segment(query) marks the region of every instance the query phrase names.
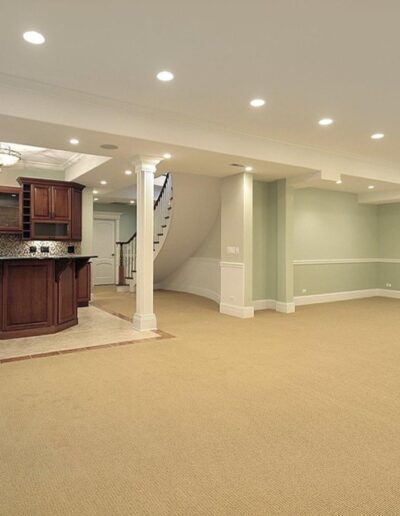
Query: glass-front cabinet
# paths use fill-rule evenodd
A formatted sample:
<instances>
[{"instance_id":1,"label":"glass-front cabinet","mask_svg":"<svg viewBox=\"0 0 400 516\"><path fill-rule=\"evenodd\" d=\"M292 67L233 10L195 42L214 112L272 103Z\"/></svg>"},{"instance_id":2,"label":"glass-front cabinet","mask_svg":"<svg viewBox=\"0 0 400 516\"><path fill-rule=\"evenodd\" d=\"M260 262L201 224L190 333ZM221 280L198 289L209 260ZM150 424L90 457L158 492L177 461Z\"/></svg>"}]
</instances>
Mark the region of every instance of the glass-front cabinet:
<instances>
[{"instance_id":1,"label":"glass-front cabinet","mask_svg":"<svg viewBox=\"0 0 400 516\"><path fill-rule=\"evenodd\" d=\"M22 230L22 192L20 188L8 187L0 186L0 233L20 233Z\"/></svg>"}]
</instances>

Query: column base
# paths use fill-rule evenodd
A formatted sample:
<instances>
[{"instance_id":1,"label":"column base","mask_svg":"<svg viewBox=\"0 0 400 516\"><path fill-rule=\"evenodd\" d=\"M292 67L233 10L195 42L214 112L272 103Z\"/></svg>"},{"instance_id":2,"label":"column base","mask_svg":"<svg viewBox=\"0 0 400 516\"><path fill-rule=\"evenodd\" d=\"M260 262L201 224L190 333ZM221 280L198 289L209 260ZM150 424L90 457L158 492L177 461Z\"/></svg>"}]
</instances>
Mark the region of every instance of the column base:
<instances>
[{"instance_id":1,"label":"column base","mask_svg":"<svg viewBox=\"0 0 400 516\"><path fill-rule=\"evenodd\" d=\"M135 330L140 331L148 331L157 330L157 321L156 317L154 313L150 314L143 314L135 313L133 319L133 326Z\"/></svg>"},{"instance_id":2,"label":"column base","mask_svg":"<svg viewBox=\"0 0 400 516\"><path fill-rule=\"evenodd\" d=\"M240 318L250 318L254 317L254 306L247 306L233 305L224 303L220 303L220 313Z\"/></svg>"}]
</instances>

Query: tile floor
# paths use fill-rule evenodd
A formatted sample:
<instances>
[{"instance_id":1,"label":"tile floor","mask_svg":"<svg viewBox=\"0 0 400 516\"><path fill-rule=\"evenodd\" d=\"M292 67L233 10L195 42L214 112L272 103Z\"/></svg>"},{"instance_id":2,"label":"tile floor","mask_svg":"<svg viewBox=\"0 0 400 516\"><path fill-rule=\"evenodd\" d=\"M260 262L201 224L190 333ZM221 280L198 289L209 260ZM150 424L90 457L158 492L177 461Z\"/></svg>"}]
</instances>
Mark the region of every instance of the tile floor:
<instances>
[{"instance_id":1,"label":"tile floor","mask_svg":"<svg viewBox=\"0 0 400 516\"><path fill-rule=\"evenodd\" d=\"M78 314L79 324L56 334L42 336L3 340L0 341L0 363L27 358L45 356L91 348L133 342L146 339L163 338L159 332L139 332L133 329L131 322L115 315L111 314L93 306L80 308Z\"/></svg>"}]
</instances>

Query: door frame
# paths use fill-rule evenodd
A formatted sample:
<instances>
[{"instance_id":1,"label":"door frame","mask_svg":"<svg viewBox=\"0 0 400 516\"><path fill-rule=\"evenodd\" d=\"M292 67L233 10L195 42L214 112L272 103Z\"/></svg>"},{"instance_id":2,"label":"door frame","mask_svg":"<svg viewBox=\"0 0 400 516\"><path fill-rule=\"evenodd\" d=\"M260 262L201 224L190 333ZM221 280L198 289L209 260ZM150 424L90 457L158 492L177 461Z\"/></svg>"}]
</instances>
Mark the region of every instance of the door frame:
<instances>
[{"instance_id":1,"label":"door frame","mask_svg":"<svg viewBox=\"0 0 400 516\"><path fill-rule=\"evenodd\" d=\"M97 220L109 220L114 221L116 242L120 240L120 218L122 214L121 212L109 212L99 211L93 210L93 238L94 236L94 222L97 218ZM117 284L118 273L119 261L119 245L118 247L114 241L115 268L114 284ZM92 287L94 284L94 274L92 274Z\"/></svg>"}]
</instances>

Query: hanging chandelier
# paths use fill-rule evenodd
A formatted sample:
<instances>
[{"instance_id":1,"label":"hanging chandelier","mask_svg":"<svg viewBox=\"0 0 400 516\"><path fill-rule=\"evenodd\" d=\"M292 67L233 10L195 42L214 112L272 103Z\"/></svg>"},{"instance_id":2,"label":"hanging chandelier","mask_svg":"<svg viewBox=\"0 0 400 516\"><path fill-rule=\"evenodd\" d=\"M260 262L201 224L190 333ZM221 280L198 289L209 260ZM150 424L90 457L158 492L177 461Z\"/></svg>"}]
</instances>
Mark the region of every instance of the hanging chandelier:
<instances>
[{"instance_id":1,"label":"hanging chandelier","mask_svg":"<svg viewBox=\"0 0 400 516\"><path fill-rule=\"evenodd\" d=\"M0 144L0 168L5 167L10 167L14 165L19 162L22 156L20 155L22 154L17 151L13 150L10 146L4 144Z\"/></svg>"}]
</instances>

